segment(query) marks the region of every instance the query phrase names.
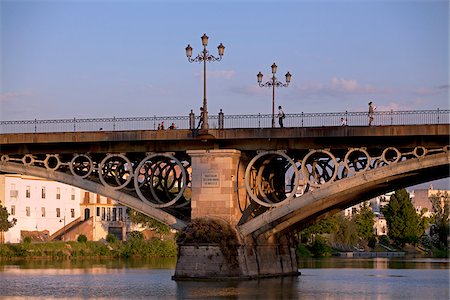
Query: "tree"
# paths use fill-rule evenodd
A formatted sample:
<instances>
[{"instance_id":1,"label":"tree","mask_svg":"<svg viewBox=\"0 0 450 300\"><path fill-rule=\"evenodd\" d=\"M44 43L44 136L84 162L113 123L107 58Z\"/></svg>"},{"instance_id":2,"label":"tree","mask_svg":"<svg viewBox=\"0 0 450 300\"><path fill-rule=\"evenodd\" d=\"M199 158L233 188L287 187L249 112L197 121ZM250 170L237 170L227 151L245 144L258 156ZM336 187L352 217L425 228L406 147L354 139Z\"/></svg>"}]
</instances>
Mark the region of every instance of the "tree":
<instances>
[{"instance_id":1,"label":"tree","mask_svg":"<svg viewBox=\"0 0 450 300\"><path fill-rule=\"evenodd\" d=\"M356 225L351 218L347 217L342 213L336 213L333 217L337 225L337 230L331 234L331 242L337 247L344 249L350 249L358 243L358 237Z\"/></svg>"},{"instance_id":2,"label":"tree","mask_svg":"<svg viewBox=\"0 0 450 300\"><path fill-rule=\"evenodd\" d=\"M446 249L448 246L448 241L447 239L449 235L450 231L449 217L450 211L450 198L447 192L444 193L440 192L430 198L433 206L434 214L434 222L436 230L435 230L437 234L440 248Z\"/></svg>"},{"instance_id":3,"label":"tree","mask_svg":"<svg viewBox=\"0 0 450 300\"><path fill-rule=\"evenodd\" d=\"M359 212L355 215L354 214L353 220L355 223L357 228L357 232L359 237L365 240L368 240L374 235L373 230L374 232L373 226L374 228L374 217L375 215L367 202L364 202Z\"/></svg>"},{"instance_id":4,"label":"tree","mask_svg":"<svg viewBox=\"0 0 450 300\"><path fill-rule=\"evenodd\" d=\"M387 222L389 237L397 244L403 246L408 243L416 244L423 232L420 225L420 218L416 212L406 189L396 190L390 198L389 204L384 208L383 212Z\"/></svg>"},{"instance_id":5,"label":"tree","mask_svg":"<svg viewBox=\"0 0 450 300\"><path fill-rule=\"evenodd\" d=\"M0 203L0 230L2 239L1 242L3 242L3 232L6 232L15 225L17 221L15 218L11 221L8 220L9 215L10 215L7 210L5 206L4 208Z\"/></svg>"},{"instance_id":6,"label":"tree","mask_svg":"<svg viewBox=\"0 0 450 300\"><path fill-rule=\"evenodd\" d=\"M142 225L144 227L154 231L161 235L166 234L170 232L170 227L165 224L158 221L150 217L130 208L127 208L127 214L130 220L134 223Z\"/></svg>"}]
</instances>

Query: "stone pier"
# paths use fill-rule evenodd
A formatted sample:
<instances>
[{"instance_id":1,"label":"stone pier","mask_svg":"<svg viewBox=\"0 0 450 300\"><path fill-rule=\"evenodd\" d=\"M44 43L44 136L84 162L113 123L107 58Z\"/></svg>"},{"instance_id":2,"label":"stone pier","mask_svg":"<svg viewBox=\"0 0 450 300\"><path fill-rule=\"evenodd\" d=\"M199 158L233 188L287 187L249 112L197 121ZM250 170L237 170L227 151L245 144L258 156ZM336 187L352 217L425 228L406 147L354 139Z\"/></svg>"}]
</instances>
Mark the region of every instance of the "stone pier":
<instances>
[{"instance_id":1,"label":"stone pier","mask_svg":"<svg viewBox=\"0 0 450 300\"><path fill-rule=\"evenodd\" d=\"M192 221L180 235L178 242L179 250L174 280L205 280L248 279L262 277L298 275L297 262L295 250L296 242L286 237L242 236L237 225L242 215L238 199L245 199L246 195L245 188L238 188L244 185L245 166L240 163L241 151L232 149L219 150L194 150L186 152L191 156L192 176Z\"/></svg>"}]
</instances>

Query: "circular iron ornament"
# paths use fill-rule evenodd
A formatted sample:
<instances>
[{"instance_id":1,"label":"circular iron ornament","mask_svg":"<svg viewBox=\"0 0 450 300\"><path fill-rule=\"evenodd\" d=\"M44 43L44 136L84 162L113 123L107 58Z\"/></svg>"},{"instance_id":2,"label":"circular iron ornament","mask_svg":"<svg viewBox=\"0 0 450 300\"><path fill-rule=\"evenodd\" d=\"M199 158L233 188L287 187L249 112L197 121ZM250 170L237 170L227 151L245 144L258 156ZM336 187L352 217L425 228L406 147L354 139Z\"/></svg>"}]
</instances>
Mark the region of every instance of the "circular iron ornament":
<instances>
[{"instance_id":1,"label":"circular iron ornament","mask_svg":"<svg viewBox=\"0 0 450 300\"><path fill-rule=\"evenodd\" d=\"M326 150L311 150L304 158L302 162L302 171L306 179L311 186L315 187L319 187L324 184L332 182L336 179L338 172L338 163L335 157L330 151ZM308 163L308 160L311 156L318 153L319 154L323 154L329 158L325 165L320 165L320 166L324 172L319 178L324 180L324 183L316 182L311 181L312 172L310 173L307 167L307 163L312 167L313 172L315 167L314 164L318 161L313 161L312 164ZM324 178L325 172L327 167L333 167L328 163L331 161L334 163L334 169L331 176L325 176L327 178Z\"/></svg>"},{"instance_id":2,"label":"circular iron ornament","mask_svg":"<svg viewBox=\"0 0 450 300\"><path fill-rule=\"evenodd\" d=\"M384 150L382 154L382 161L386 163L387 164L396 163L400 160L401 156L401 154L399 150L397 148L393 147L389 147L385 149ZM389 155L392 155L393 159L391 159L390 160Z\"/></svg>"},{"instance_id":3,"label":"circular iron ornament","mask_svg":"<svg viewBox=\"0 0 450 300\"><path fill-rule=\"evenodd\" d=\"M0 159L2 163L3 162L8 162L9 160L9 156L7 155L2 155Z\"/></svg>"},{"instance_id":4,"label":"circular iron ornament","mask_svg":"<svg viewBox=\"0 0 450 300\"><path fill-rule=\"evenodd\" d=\"M53 171L58 169L60 167L61 163L60 159L58 154L46 154L46 157L44 161L44 165L46 169L53 170Z\"/></svg>"},{"instance_id":5,"label":"circular iron ornament","mask_svg":"<svg viewBox=\"0 0 450 300\"><path fill-rule=\"evenodd\" d=\"M157 208L162 208L171 206L177 202L183 195L187 185L186 174L185 168L181 162L172 155L164 153L155 153L149 155L143 159L135 169L134 174L134 182L135 190L137 194L141 200L147 203L151 206ZM142 193L141 188L144 185L139 182L139 180L141 173L142 168L146 172L153 172L158 167L158 171L162 171L161 166L154 165L152 169L150 169L145 166L148 161L153 161L151 160L157 157L163 157L172 161L178 166L181 171L181 177L182 179L181 188L175 197L169 201L164 203L156 194L152 185L150 185L150 191L155 201L160 203L155 203L146 198ZM153 173L149 175L151 175L151 179L155 178ZM174 170L174 166L170 166L170 170ZM159 160L158 163L162 163Z\"/></svg>"},{"instance_id":6,"label":"circular iron ornament","mask_svg":"<svg viewBox=\"0 0 450 300\"><path fill-rule=\"evenodd\" d=\"M419 158L424 157L427 153L428 152L426 148L422 146L418 146L414 148L413 153L416 158Z\"/></svg>"},{"instance_id":7,"label":"circular iron ornament","mask_svg":"<svg viewBox=\"0 0 450 300\"><path fill-rule=\"evenodd\" d=\"M24 155L22 159L22 163L27 166L29 166L33 165L35 161L34 157L30 154L25 154L27 155Z\"/></svg>"},{"instance_id":8,"label":"circular iron ornament","mask_svg":"<svg viewBox=\"0 0 450 300\"><path fill-rule=\"evenodd\" d=\"M253 158L249 163L246 169L245 176L245 184L247 193L254 201L262 206L267 207L277 207L283 205L283 203L291 201L295 196L294 192L290 193L290 195L280 202L274 203L270 203L263 201L256 196L251 187L249 183L249 179L253 177L251 176L252 168L255 162L259 159L264 156L271 155L275 155L280 156L288 161L292 165L295 175L295 185L292 191L297 191L300 183L300 173L294 161L288 156L285 153L276 151L266 151L260 153ZM266 201L271 201L265 197L264 197ZM259 173L256 178L260 177ZM258 190L259 186L255 189Z\"/></svg>"},{"instance_id":9,"label":"circular iron ornament","mask_svg":"<svg viewBox=\"0 0 450 300\"><path fill-rule=\"evenodd\" d=\"M69 165L70 170L73 175L74 176L83 179L89 176L92 172L94 168L93 163L93 162L90 156L83 154L75 154L71 161Z\"/></svg>"},{"instance_id":10,"label":"circular iron ornament","mask_svg":"<svg viewBox=\"0 0 450 300\"><path fill-rule=\"evenodd\" d=\"M352 169L356 172L366 171L369 167L370 157L369 153L363 148L351 148L346 154L344 160L344 165L349 172ZM351 155L357 153L362 153L366 160L364 168L357 169L355 166L351 167L350 167L349 163L350 159ZM363 164L363 161L358 157L359 158L355 161L351 161L350 163L352 164L356 164L358 163Z\"/></svg>"},{"instance_id":11,"label":"circular iron ornament","mask_svg":"<svg viewBox=\"0 0 450 300\"><path fill-rule=\"evenodd\" d=\"M129 159L125 155L121 154L108 154L101 162L98 168L99 178L103 185L111 188L115 190L121 189L127 186L130 182L132 178L133 172L132 165ZM110 184L106 182L105 178L107 174L113 175L108 178L113 178L116 182L116 186ZM119 158L112 164L106 164L114 158ZM125 163L118 164L120 160ZM124 182L123 180L125 176L126 180Z\"/></svg>"}]
</instances>

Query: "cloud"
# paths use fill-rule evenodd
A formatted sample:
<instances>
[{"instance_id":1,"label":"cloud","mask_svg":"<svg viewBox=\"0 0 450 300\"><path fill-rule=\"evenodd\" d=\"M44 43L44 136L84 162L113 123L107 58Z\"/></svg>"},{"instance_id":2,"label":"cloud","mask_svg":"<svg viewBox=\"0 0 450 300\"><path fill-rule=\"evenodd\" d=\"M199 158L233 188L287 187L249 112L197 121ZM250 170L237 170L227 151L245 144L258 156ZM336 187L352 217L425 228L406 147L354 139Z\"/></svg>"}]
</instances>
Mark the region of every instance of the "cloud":
<instances>
[{"instance_id":1,"label":"cloud","mask_svg":"<svg viewBox=\"0 0 450 300\"><path fill-rule=\"evenodd\" d=\"M377 87L367 84L363 84L359 83L356 79L352 79L340 78L333 76L328 83L309 82L300 84L296 86L296 90L302 95L309 96L323 96L340 97L352 95L372 95L389 94L395 91L390 88Z\"/></svg>"},{"instance_id":2,"label":"cloud","mask_svg":"<svg viewBox=\"0 0 450 300\"><path fill-rule=\"evenodd\" d=\"M209 78L213 78L230 79L234 78L236 74L236 72L232 70L220 70L216 71L212 70L211 71L207 71L207 77ZM198 78L203 77L203 73L197 72L193 75Z\"/></svg>"},{"instance_id":3,"label":"cloud","mask_svg":"<svg viewBox=\"0 0 450 300\"><path fill-rule=\"evenodd\" d=\"M30 91L19 91L17 92L7 92L9 93L0 94L0 102L5 102L17 99L32 96L36 94Z\"/></svg>"},{"instance_id":4,"label":"cloud","mask_svg":"<svg viewBox=\"0 0 450 300\"><path fill-rule=\"evenodd\" d=\"M442 85L434 87L421 87L416 89L412 91L413 94L417 96L429 96L436 95L444 93L448 93L449 89L449 85L448 84L446 85Z\"/></svg>"}]
</instances>

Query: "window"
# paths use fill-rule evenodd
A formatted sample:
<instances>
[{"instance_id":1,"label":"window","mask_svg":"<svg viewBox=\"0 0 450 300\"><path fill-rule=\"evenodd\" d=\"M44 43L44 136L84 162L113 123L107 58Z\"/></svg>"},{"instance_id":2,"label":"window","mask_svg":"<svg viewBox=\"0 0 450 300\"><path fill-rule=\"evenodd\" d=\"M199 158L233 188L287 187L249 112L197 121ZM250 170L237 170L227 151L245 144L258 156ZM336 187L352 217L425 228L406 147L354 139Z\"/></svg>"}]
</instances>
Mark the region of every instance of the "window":
<instances>
[{"instance_id":1,"label":"window","mask_svg":"<svg viewBox=\"0 0 450 300\"><path fill-rule=\"evenodd\" d=\"M56 198L57 200L61 199L61 191L60 187L57 187L56 190Z\"/></svg>"},{"instance_id":2,"label":"window","mask_svg":"<svg viewBox=\"0 0 450 300\"><path fill-rule=\"evenodd\" d=\"M10 198L17 198L18 196L18 189L17 191L14 183L11 184L10 193Z\"/></svg>"},{"instance_id":3,"label":"window","mask_svg":"<svg viewBox=\"0 0 450 300\"><path fill-rule=\"evenodd\" d=\"M30 216L30 207L26 207L26 216Z\"/></svg>"},{"instance_id":4,"label":"window","mask_svg":"<svg viewBox=\"0 0 450 300\"><path fill-rule=\"evenodd\" d=\"M118 219L119 221L123 221L123 209L120 207L118 210Z\"/></svg>"},{"instance_id":5,"label":"window","mask_svg":"<svg viewBox=\"0 0 450 300\"><path fill-rule=\"evenodd\" d=\"M26 198L30 198L31 192L31 187L30 186L26 186Z\"/></svg>"},{"instance_id":6,"label":"window","mask_svg":"<svg viewBox=\"0 0 450 300\"><path fill-rule=\"evenodd\" d=\"M108 207L107 210L107 216L106 220L109 221L111 220L111 208Z\"/></svg>"},{"instance_id":7,"label":"window","mask_svg":"<svg viewBox=\"0 0 450 300\"><path fill-rule=\"evenodd\" d=\"M60 210L60 208L56 208L56 217L59 218L61 217Z\"/></svg>"},{"instance_id":8,"label":"window","mask_svg":"<svg viewBox=\"0 0 450 300\"><path fill-rule=\"evenodd\" d=\"M10 215L11 213L11 215L15 215L15 209L16 211L15 206L16 205L11 205Z\"/></svg>"},{"instance_id":9,"label":"window","mask_svg":"<svg viewBox=\"0 0 450 300\"><path fill-rule=\"evenodd\" d=\"M101 219L104 220L106 219L106 211L105 207L102 207L102 212Z\"/></svg>"},{"instance_id":10,"label":"window","mask_svg":"<svg viewBox=\"0 0 450 300\"><path fill-rule=\"evenodd\" d=\"M114 208L112 210L112 221L117 221L117 210L118 209Z\"/></svg>"},{"instance_id":11,"label":"window","mask_svg":"<svg viewBox=\"0 0 450 300\"><path fill-rule=\"evenodd\" d=\"M71 200L75 200L75 190L73 187L71 190Z\"/></svg>"},{"instance_id":12,"label":"window","mask_svg":"<svg viewBox=\"0 0 450 300\"><path fill-rule=\"evenodd\" d=\"M45 207L41 207L41 216L44 217L46 216Z\"/></svg>"},{"instance_id":13,"label":"window","mask_svg":"<svg viewBox=\"0 0 450 300\"><path fill-rule=\"evenodd\" d=\"M46 198L46 188L43 186L41 190L41 198L44 199Z\"/></svg>"},{"instance_id":14,"label":"window","mask_svg":"<svg viewBox=\"0 0 450 300\"><path fill-rule=\"evenodd\" d=\"M71 209L71 218L74 218L75 216L75 209Z\"/></svg>"},{"instance_id":15,"label":"window","mask_svg":"<svg viewBox=\"0 0 450 300\"><path fill-rule=\"evenodd\" d=\"M96 216L98 216L99 218L100 214L100 207L97 207L96 210Z\"/></svg>"}]
</instances>

